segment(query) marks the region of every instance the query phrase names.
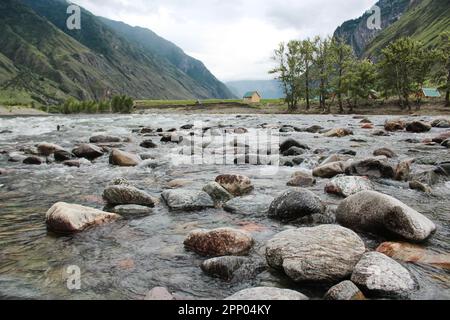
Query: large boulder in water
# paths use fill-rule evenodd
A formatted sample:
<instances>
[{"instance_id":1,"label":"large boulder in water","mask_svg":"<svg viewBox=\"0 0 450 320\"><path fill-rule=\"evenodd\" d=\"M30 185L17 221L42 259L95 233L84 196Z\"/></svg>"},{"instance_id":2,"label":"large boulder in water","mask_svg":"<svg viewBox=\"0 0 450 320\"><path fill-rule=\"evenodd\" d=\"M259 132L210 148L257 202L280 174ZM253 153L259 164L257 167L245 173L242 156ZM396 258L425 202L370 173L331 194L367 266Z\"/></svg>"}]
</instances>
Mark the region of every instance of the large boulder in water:
<instances>
[{"instance_id":1,"label":"large boulder in water","mask_svg":"<svg viewBox=\"0 0 450 320\"><path fill-rule=\"evenodd\" d=\"M216 177L215 181L234 196L241 196L247 194L252 191L254 187L251 182L250 178L243 175L235 174L227 174Z\"/></svg>"},{"instance_id":2,"label":"large boulder in water","mask_svg":"<svg viewBox=\"0 0 450 320\"><path fill-rule=\"evenodd\" d=\"M356 265L350 280L359 286L371 295L389 297L406 297L418 287L416 282L407 269L397 262L383 254L376 252L367 252Z\"/></svg>"},{"instance_id":3,"label":"large boulder in water","mask_svg":"<svg viewBox=\"0 0 450 320\"><path fill-rule=\"evenodd\" d=\"M242 197L237 197L225 203L223 207L225 211L235 214L257 216L266 216L274 197L262 194L255 194L253 195L249 195Z\"/></svg>"},{"instance_id":4,"label":"large boulder in water","mask_svg":"<svg viewBox=\"0 0 450 320\"><path fill-rule=\"evenodd\" d=\"M408 132L419 133L427 132L431 130L431 125L427 123L420 121L414 121L412 122L411 122L406 125L406 129Z\"/></svg>"},{"instance_id":5,"label":"large boulder in water","mask_svg":"<svg viewBox=\"0 0 450 320\"><path fill-rule=\"evenodd\" d=\"M276 198L274 200L270 205L268 215L272 218L284 221L290 221L305 217L306 216L317 214L324 214L326 207L318 196L306 189L300 188L294 188L286 191Z\"/></svg>"},{"instance_id":6,"label":"large boulder in water","mask_svg":"<svg viewBox=\"0 0 450 320\"><path fill-rule=\"evenodd\" d=\"M325 188L325 192L338 195L343 197L347 197L362 191L368 190L372 190L372 186L371 181L364 177L344 176L339 176L334 178L326 184Z\"/></svg>"},{"instance_id":7,"label":"large boulder in water","mask_svg":"<svg viewBox=\"0 0 450 320\"><path fill-rule=\"evenodd\" d=\"M214 207L214 202L210 196L206 192L202 191L191 190L183 189L172 189L168 190L165 190L161 195L170 209L173 210L183 210L187 211L194 210L201 210L206 208L210 208Z\"/></svg>"},{"instance_id":8,"label":"large boulder in water","mask_svg":"<svg viewBox=\"0 0 450 320\"><path fill-rule=\"evenodd\" d=\"M293 290L287 289L283 289L271 287L257 287L255 288L245 289L240 291L225 299L226 300L242 301L249 300L263 301L284 300L290 301L297 300L309 300L309 298L303 294L299 292Z\"/></svg>"},{"instance_id":9,"label":"large boulder in water","mask_svg":"<svg viewBox=\"0 0 450 320\"><path fill-rule=\"evenodd\" d=\"M246 255L252 247L254 243L253 238L245 232L230 228L218 228L220 229L206 230L201 229L199 230L195 230L189 233L184 242L185 247L203 256L209 256L213 257L234 255L237 256Z\"/></svg>"},{"instance_id":10,"label":"large boulder in water","mask_svg":"<svg viewBox=\"0 0 450 320\"><path fill-rule=\"evenodd\" d=\"M319 281L334 282L339 281L349 276L365 251L365 245L358 235L351 230L345 228L337 225L322 225L317 227L293 229L281 232L267 242L266 249L266 259L269 265L277 269L282 269L289 277L295 281Z\"/></svg>"},{"instance_id":11,"label":"large boulder in water","mask_svg":"<svg viewBox=\"0 0 450 320\"><path fill-rule=\"evenodd\" d=\"M81 145L73 149L72 152L76 157L81 158L85 158L89 160L93 160L103 155L103 150L95 145L91 144L81 144Z\"/></svg>"},{"instance_id":12,"label":"large boulder in water","mask_svg":"<svg viewBox=\"0 0 450 320\"><path fill-rule=\"evenodd\" d=\"M290 138L288 139L287 139L280 144L279 151L282 154L288 150L293 147L295 147L308 150L310 149L307 145L297 141L291 138Z\"/></svg>"},{"instance_id":13,"label":"large boulder in water","mask_svg":"<svg viewBox=\"0 0 450 320\"><path fill-rule=\"evenodd\" d=\"M95 209L79 205L66 203L62 202L58 202L49 209L46 214L46 223L49 229L57 232L68 233L81 231L91 226L101 224L111 220L119 218L120 216L116 214L102 211Z\"/></svg>"},{"instance_id":14,"label":"large boulder in water","mask_svg":"<svg viewBox=\"0 0 450 320\"><path fill-rule=\"evenodd\" d=\"M336 213L337 222L344 226L358 230L373 232L391 233L412 241L422 241L428 238L436 229L434 223L420 213L394 198L378 192L372 191L362 191L343 200L338 207Z\"/></svg>"},{"instance_id":15,"label":"large boulder in water","mask_svg":"<svg viewBox=\"0 0 450 320\"><path fill-rule=\"evenodd\" d=\"M432 127L441 128L450 128L450 119L446 119L442 118L443 119L438 119L434 120L431 124Z\"/></svg>"},{"instance_id":16,"label":"large boulder in water","mask_svg":"<svg viewBox=\"0 0 450 320\"><path fill-rule=\"evenodd\" d=\"M110 164L115 165L127 167L137 166L142 160L141 159L138 155L122 151L118 149L113 149L110 155L109 160Z\"/></svg>"},{"instance_id":17,"label":"large boulder in water","mask_svg":"<svg viewBox=\"0 0 450 320\"><path fill-rule=\"evenodd\" d=\"M159 201L144 191L140 190L133 186L126 184L116 184L114 185L110 185L106 187L103 193L103 198L108 204L113 206L118 205L132 204L153 207Z\"/></svg>"},{"instance_id":18,"label":"large boulder in water","mask_svg":"<svg viewBox=\"0 0 450 320\"><path fill-rule=\"evenodd\" d=\"M219 184L216 182L211 182L209 183L203 187L203 191L207 193L215 202L220 204L228 201L232 199L234 196L230 193L224 188Z\"/></svg>"},{"instance_id":19,"label":"large boulder in water","mask_svg":"<svg viewBox=\"0 0 450 320\"><path fill-rule=\"evenodd\" d=\"M345 170L345 174L350 175L365 176L377 178L388 178L392 179L394 176L394 171L393 167L383 160L376 158L370 158L350 163L348 167Z\"/></svg>"}]
</instances>

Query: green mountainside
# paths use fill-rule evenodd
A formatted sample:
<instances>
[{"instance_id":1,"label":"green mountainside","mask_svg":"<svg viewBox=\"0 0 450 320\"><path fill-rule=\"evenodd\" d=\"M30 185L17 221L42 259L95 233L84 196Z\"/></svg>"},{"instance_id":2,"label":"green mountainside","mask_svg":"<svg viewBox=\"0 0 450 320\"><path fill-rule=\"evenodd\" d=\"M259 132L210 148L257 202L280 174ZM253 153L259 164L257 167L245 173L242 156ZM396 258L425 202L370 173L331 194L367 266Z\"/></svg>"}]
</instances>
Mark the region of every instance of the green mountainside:
<instances>
[{"instance_id":1,"label":"green mountainside","mask_svg":"<svg viewBox=\"0 0 450 320\"><path fill-rule=\"evenodd\" d=\"M45 104L59 103L71 96L81 100L92 99L101 99L113 94L128 94L134 98L147 99L233 98L232 93L201 64L200 71L211 76L199 80L191 76L163 56L144 48L151 45L139 45L133 40L129 40L109 26L101 19L82 9L82 29L71 31L66 28L66 11L68 4L61 0L1 0L0 5L0 28L2 32L0 36L0 97L7 95L24 97Z\"/></svg>"}]
</instances>

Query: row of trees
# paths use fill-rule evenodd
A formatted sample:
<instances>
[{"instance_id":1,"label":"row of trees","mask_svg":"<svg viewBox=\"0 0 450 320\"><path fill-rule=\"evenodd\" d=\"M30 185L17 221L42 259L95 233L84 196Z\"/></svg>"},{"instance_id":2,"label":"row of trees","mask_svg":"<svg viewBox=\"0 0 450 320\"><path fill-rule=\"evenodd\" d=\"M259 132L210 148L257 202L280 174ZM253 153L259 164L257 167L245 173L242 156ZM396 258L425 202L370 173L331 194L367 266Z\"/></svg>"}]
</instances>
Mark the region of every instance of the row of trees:
<instances>
[{"instance_id":1,"label":"row of trees","mask_svg":"<svg viewBox=\"0 0 450 320\"><path fill-rule=\"evenodd\" d=\"M401 108L411 109L411 95L416 94L425 84L429 83L437 85L446 92L446 103L449 107L450 77L450 32L440 35L438 47L434 48L427 48L420 42L407 37L399 39L385 48L377 58L377 62L367 59L357 59L354 54L352 48L341 39L316 37L312 39L300 40L293 40L286 43L281 43L274 53L274 59L278 65L270 73L275 74L282 84L289 110L295 112L301 100L305 100L306 110L310 110L312 98L318 96L320 107L325 111L330 112L331 104L327 103L327 99L336 99L340 112L344 112L344 103L352 111L361 99L367 100L370 96L377 97L379 92L386 98L393 96L398 97Z\"/></svg>"},{"instance_id":2,"label":"row of trees","mask_svg":"<svg viewBox=\"0 0 450 320\"><path fill-rule=\"evenodd\" d=\"M132 113L134 103L132 98L125 95L114 96L110 101L78 101L72 98L68 99L62 106L61 112L64 114L87 113L91 114L102 113Z\"/></svg>"}]
</instances>

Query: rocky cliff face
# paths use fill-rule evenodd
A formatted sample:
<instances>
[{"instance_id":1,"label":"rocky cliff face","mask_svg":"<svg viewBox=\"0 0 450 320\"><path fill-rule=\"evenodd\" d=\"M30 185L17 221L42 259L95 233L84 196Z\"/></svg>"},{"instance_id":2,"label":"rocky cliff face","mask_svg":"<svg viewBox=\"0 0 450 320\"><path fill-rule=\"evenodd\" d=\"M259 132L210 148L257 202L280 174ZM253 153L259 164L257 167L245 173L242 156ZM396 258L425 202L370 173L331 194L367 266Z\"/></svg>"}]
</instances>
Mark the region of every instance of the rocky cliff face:
<instances>
[{"instance_id":1,"label":"rocky cliff face","mask_svg":"<svg viewBox=\"0 0 450 320\"><path fill-rule=\"evenodd\" d=\"M379 0L376 4L381 10L381 30L377 29L368 29L368 19L372 16L373 12L367 12L362 16L357 19L346 21L335 31L334 36L343 38L347 43L353 47L355 54L359 57L365 56L364 55L366 47L373 41L380 32L398 21L411 5L419 1L407 0Z\"/></svg>"}]
</instances>

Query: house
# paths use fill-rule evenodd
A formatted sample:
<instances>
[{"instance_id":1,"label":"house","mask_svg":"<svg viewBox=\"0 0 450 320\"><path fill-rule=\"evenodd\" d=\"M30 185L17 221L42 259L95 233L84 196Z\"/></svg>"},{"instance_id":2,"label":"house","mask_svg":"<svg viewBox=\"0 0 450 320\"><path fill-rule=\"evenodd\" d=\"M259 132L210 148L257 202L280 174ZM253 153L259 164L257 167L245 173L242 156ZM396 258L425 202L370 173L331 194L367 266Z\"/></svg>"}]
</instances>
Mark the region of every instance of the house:
<instances>
[{"instance_id":1,"label":"house","mask_svg":"<svg viewBox=\"0 0 450 320\"><path fill-rule=\"evenodd\" d=\"M249 92L248 92L244 95L243 99L245 103L260 103L261 99L261 98L260 94L256 91L251 91Z\"/></svg>"},{"instance_id":2,"label":"house","mask_svg":"<svg viewBox=\"0 0 450 320\"><path fill-rule=\"evenodd\" d=\"M441 95L437 88L422 88L418 95L423 98L437 98L441 97Z\"/></svg>"}]
</instances>

